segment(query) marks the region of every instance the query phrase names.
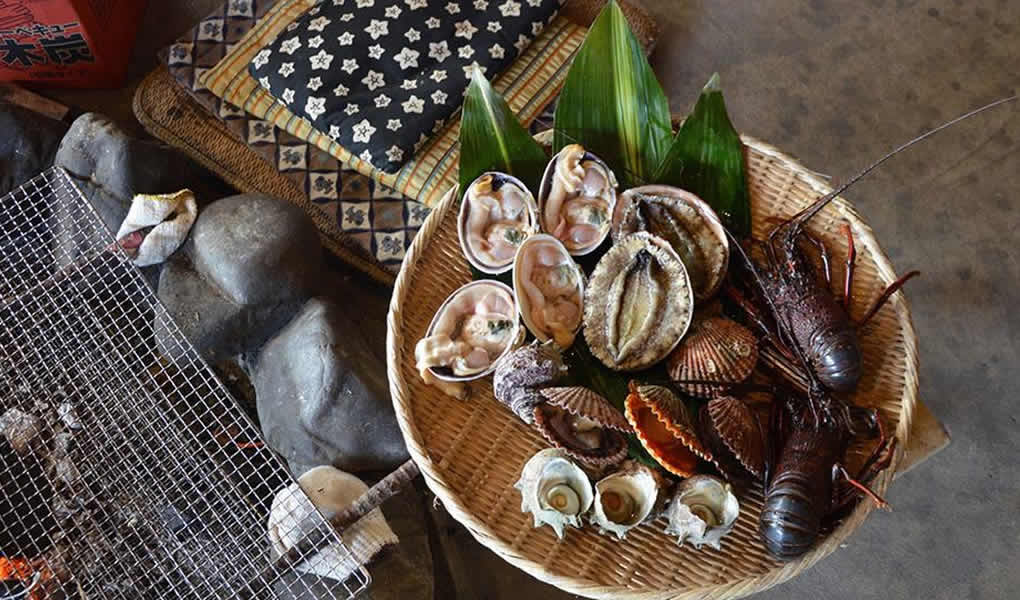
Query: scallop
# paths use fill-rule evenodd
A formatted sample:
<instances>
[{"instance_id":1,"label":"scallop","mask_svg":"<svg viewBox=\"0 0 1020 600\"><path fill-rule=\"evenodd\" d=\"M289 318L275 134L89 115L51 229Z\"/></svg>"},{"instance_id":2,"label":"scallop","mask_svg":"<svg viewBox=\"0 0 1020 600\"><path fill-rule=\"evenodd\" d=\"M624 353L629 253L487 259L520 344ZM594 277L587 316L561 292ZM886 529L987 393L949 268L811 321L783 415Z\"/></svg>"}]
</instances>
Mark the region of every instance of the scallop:
<instances>
[{"instance_id":1,"label":"scallop","mask_svg":"<svg viewBox=\"0 0 1020 600\"><path fill-rule=\"evenodd\" d=\"M665 241L650 234L642 232L622 237L598 262L588 283L584 305L584 336L593 354L605 365L615 370L626 371L640 370L661 361L677 346L690 324L693 312L693 297L685 266Z\"/></svg>"},{"instance_id":2,"label":"scallop","mask_svg":"<svg viewBox=\"0 0 1020 600\"><path fill-rule=\"evenodd\" d=\"M649 518L658 499L659 481L650 469L632 462L627 467L604 478L596 483L593 515L591 519L600 529L601 533L612 533L619 539L624 539L629 531Z\"/></svg>"},{"instance_id":3,"label":"scallop","mask_svg":"<svg viewBox=\"0 0 1020 600\"><path fill-rule=\"evenodd\" d=\"M764 433L754 412L747 404L738 398L730 396L723 396L714 399L701 409L699 416L699 422L703 437L716 458L717 466L730 479L745 479L747 474L758 480L762 479L764 475L765 444Z\"/></svg>"},{"instance_id":4,"label":"scallop","mask_svg":"<svg viewBox=\"0 0 1020 600\"><path fill-rule=\"evenodd\" d=\"M632 432L625 418L602 396L584 387L546 387L539 392L546 402L535 407L534 420L538 429L549 442L562 449L573 458L592 467L600 468L620 463L627 456L627 441L625 435Z\"/></svg>"},{"instance_id":5,"label":"scallop","mask_svg":"<svg viewBox=\"0 0 1020 600\"><path fill-rule=\"evenodd\" d=\"M727 386L701 382L718 382L722 384L736 384L745 380L752 372L757 362L759 353L757 339L749 329L734 321L724 317L709 317L695 321L684 339L668 358L668 365L670 376L684 392L703 398L710 398L724 393Z\"/></svg>"},{"instance_id":6,"label":"scallop","mask_svg":"<svg viewBox=\"0 0 1020 600\"><path fill-rule=\"evenodd\" d=\"M640 385L631 381L630 392L625 403L625 415L642 445L659 464L668 471L681 477L689 477L695 473L700 459L712 462L712 456L700 440L689 412L682 399L666 387L655 385Z\"/></svg>"},{"instance_id":7,"label":"scallop","mask_svg":"<svg viewBox=\"0 0 1020 600\"><path fill-rule=\"evenodd\" d=\"M684 480L678 487L666 512L668 522L665 533L677 536L678 544L682 545L689 540L698 550L704 545L708 545L717 550L721 549L721 539L730 532L739 516L740 506L729 485L715 477L706 475L700 475Z\"/></svg>"},{"instance_id":8,"label":"scallop","mask_svg":"<svg viewBox=\"0 0 1020 600\"><path fill-rule=\"evenodd\" d=\"M518 248L527 238L538 230L537 207L533 196L524 183L513 176L497 172L485 172L468 186L458 214L458 233L462 251L470 264L485 274L500 274L510 270Z\"/></svg>"},{"instance_id":9,"label":"scallop","mask_svg":"<svg viewBox=\"0 0 1020 600\"><path fill-rule=\"evenodd\" d=\"M512 291L507 285L497 281L481 280L466 284L452 293L437 311L424 337L417 344L415 350L416 365L425 383L433 384L436 379L448 382L462 382L480 378L492 372L500 360L509 353L523 335Z\"/></svg>"},{"instance_id":10,"label":"scallop","mask_svg":"<svg viewBox=\"0 0 1020 600\"><path fill-rule=\"evenodd\" d=\"M622 193L613 213L612 233L615 241L636 231L647 231L666 240L678 254L686 266L696 299L700 303L714 295L722 283L725 276L729 260L729 242L722 223L710 206L694 194L678 188L660 185L650 185L632 189Z\"/></svg>"},{"instance_id":11,"label":"scallop","mask_svg":"<svg viewBox=\"0 0 1020 600\"><path fill-rule=\"evenodd\" d=\"M521 246L514 261L513 270L513 283L515 295L524 323L537 339L544 342L552 339L560 348L565 349L571 346L581 325L584 294L584 275L561 242L554 237L546 234L538 234L525 241Z\"/></svg>"},{"instance_id":12,"label":"scallop","mask_svg":"<svg viewBox=\"0 0 1020 600\"><path fill-rule=\"evenodd\" d=\"M538 204L541 228L561 241L572 255L579 256L587 254L599 247L609 234L611 227L611 218L616 205L616 177L603 161L576 143L565 147L552 158L545 171L540 187Z\"/></svg>"},{"instance_id":13,"label":"scallop","mask_svg":"<svg viewBox=\"0 0 1020 600\"><path fill-rule=\"evenodd\" d=\"M551 386L567 372L560 353L552 343L534 343L515 349L500 362L494 373L493 384L493 395L526 423L530 424L534 423L534 407L546 400L540 395L540 389Z\"/></svg>"},{"instance_id":14,"label":"scallop","mask_svg":"<svg viewBox=\"0 0 1020 600\"><path fill-rule=\"evenodd\" d=\"M578 528L582 526L582 516L590 510L594 500L593 488L587 476L582 469L572 462L562 450L553 448L540 451L526 463L520 479L514 486L522 493L521 511L533 514L535 528L546 524L553 528L558 538L563 539L566 526Z\"/></svg>"}]
</instances>

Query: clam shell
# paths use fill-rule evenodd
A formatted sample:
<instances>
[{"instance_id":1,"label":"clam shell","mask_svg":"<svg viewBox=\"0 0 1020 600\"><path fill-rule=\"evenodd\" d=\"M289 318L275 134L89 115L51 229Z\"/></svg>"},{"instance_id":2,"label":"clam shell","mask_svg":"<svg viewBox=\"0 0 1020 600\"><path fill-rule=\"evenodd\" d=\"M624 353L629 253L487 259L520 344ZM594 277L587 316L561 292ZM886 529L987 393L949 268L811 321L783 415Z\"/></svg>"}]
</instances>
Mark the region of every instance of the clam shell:
<instances>
[{"instance_id":1,"label":"clam shell","mask_svg":"<svg viewBox=\"0 0 1020 600\"><path fill-rule=\"evenodd\" d=\"M757 339L751 331L739 323L724 317L710 317L695 321L687 335L667 359L670 376L682 390L694 396L710 398L724 393L725 387L708 384L687 383L683 381L712 381L735 384L743 381L751 374L758 360L758 348Z\"/></svg>"},{"instance_id":2,"label":"clam shell","mask_svg":"<svg viewBox=\"0 0 1020 600\"><path fill-rule=\"evenodd\" d=\"M681 477L689 477L695 473L700 459L712 462L712 455L700 441L693 422L683 401L668 388L652 385L641 385L631 382L631 392L626 399L625 410L626 418L634 429L641 444L661 466L670 472Z\"/></svg>"},{"instance_id":3,"label":"clam shell","mask_svg":"<svg viewBox=\"0 0 1020 600\"><path fill-rule=\"evenodd\" d=\"M603 161L577 144L572 144L565 147L552 158L546 168L539 188L538 207L539 222L542 230L560 239L572 256L583 256L597 249L610 233L612 215L617 202L616 188L617 182L615 175ZM565 233L558 235L554 223L550 222L545 213L550 200L564 207L567 200L576 198L582 193L580 189L585 186L589 169L598 173L606 184L601 197L606 204L604 213L591 212L591 222L599 228L597 237L589 243L579 244L572 242L570 236Z\"/></svg>"},{"instance_id":4,"label":"clam shell","mask_svg":"<svg viewBox=\"0 0 1020 600\"><path fill-rule=\"evenodd\" d=\"M584 335L593 354L605 365L616 370L629 371L642 369L662 360L677 346L690 324L693 313L693 299L686 268L666 242L648 233L640 232L623 237L600 259L593 272L586 289L584 312Z\"/></svg>"},{"instance_id":5,"label":"clam shell","mask_svg":"<svg viewBox=\"0 0 1020 600\"><path fill-rule=\"evenodd\" d=\"M522 318L529 331L542 343L553 339L559 347L565 349L571 346L581 326L585 285L584 274L560 241L549 234L536 234L524 241L519 248L513 263L513 288ZM559 327L553 325L555 318L549 319L537 302L544 307L558 303L576 306L576 313L572 323L561 323ZM558 261L553 265L540 264L537 255L541 251L545 261L555 257ZM532 284L525 280L530 277ZM539 283L532 283L539 278ZM545 279L540 271L544 271Z\"/></svg>"},{"instance_id":6,"label":"clam shell","mask_svg":"<svg viewBox=\"0 0 1020 600\"><path fill-rule=\"evenodd\" d=\"M702 427L708 426L706 439L719 459L720 469L731 478L742 476L740 469L733 469L737 464L757 479L761 479L764 474L765 444L762 430L756 415L748 405L739 399L731 396L722 396L712 400L702 409L708 421Z\"/></svg>"},{"instance_id":7,"label":"clam shell","mask_svg":"<svg viewBox=\"0 0 1020 600\"><path fill-rule=\"evenodd\" d=\"M631 464L628 468L623 469L604 478L596 483L594 508L591 520L599 527L601 532L614 534L620 539L625 538L628 531L644 522L651 514L658 498L659 482L650 469L639 464ZM623 518L615 514L610 500L622 500L630 509L619 511Z\"/></svg>"},{"instance_id":8,"label":"clam shell","mask_svg":"<svg viewBox=\"0 0 1020 600\"><path fill-rule=\"evenodd\" d=\"M563 451L554 448L540 451L525 464L521 477L514 487L520 491L522 496L521 511L532 513L536 529L544 524L553 528L558 538L563 539L565 526L582 527L582 516L590 510L594 500L593 488L587 476L582 469L568 459ZM550 503L548 495L551 490L564 484L575 494L566 510L560 510Z\"/></svg>"},{"instance_id":9,"label":"clam shell","mask_svg":"<svg viewBox=\"0 0 1020 600\"><path fill-rule=\"evenodd\" d=\"M631 428L624 416L609 403L604 397L589 389L579 386L571 386L567 387L551 387L540 390L540 394L545 398L548 403L563 409L574 415L586 417L605 427L625 433L631 433Z\"/></svg>"},{"instance_id":10,"label":"clam shell","mask_svg":"<svg viewBox=\"0 0 1020 600\"><path fill-rule=\"evenodd\" d=\"M682 545L688 540L700 549L705 543L717 550L721 549L721 539L730 532L739 516L739 504L729 485L715 477L704 475L698 475L683 481L678 487L666 512L668 522L665 533L678 536L678 544Z\"/></svg>"},{"instance_id":11,"label":"clam shell","mask_svg":"<svg viewBox=\"0 0 1020 600\"><path fill-rule=\"evenodd\" d=\"M520 194L524 204L524 221L516 231L523 233L525 238L537 232L538 228L538 218L537 207L534 197L525 184L513 176L498 172L486 172L474 180L468 187L460 206L458 217L458 235L462 252L470 264L481 272L488 274L503 274L512 268L515 253L502 260L493 260L489 257L485 257L483 252L472 239L469 233L471 212L479 196L477 192L482 189L486 189L486 195L490 192L500 194L497 198L502 199L500 192L504 186L510 186ZM519 246L525 239L510 242L511 246ZM493 224L490 220L485 226L487 233Z\"/></svg>"},{"instance_id":12,"label":"clam shell","mask_svg":"<svg viewBox=\"0 0 1020 600\"><path fill-rule=\"evenodd\" d=\"M729 262L729 241L720 219L708 204L692 193L675 187L660 185L649 185L631 189L621 194L614 210L612 232L614 241L636 231L648 231L666 240L678 254L687 268L696 298L699 303L714 295L723 282Z\"/></svg>"},{"instance_id":13,"label":"clam shell","mask_svg":"<svg viewBox=\"0 0 1020 600\"><path fill-rule=\"evenodd\" d=\"M494 372L493 385L494 396L526 423L532 424L534 419L534 406L545 401L538 389L552 384L564 374L567 370L558 351L550 344L533 343L512 351L501 361Z\"/></svg>"},{"instance_id":14,"label":"clam shell","mask_svg":"<svg viewBox=\"0 0 1020 600\"><path fill-rule=\"evenodd\" d=\"M542 389L539 393L547 400L547 404L535 406L533 413L535 425L543 436L552 444L566 452L571 457L592 467L601 468L621 462L627 455L627 443L624 433L630 433L629 423L604 398L592 391L581 387L556 387ZM567 414L588 419L602 430L595 434L599 437L599 446L590 447L591 442L578 437L575 441L568 440L561 417Z\"/></svg>"}]
</instances>

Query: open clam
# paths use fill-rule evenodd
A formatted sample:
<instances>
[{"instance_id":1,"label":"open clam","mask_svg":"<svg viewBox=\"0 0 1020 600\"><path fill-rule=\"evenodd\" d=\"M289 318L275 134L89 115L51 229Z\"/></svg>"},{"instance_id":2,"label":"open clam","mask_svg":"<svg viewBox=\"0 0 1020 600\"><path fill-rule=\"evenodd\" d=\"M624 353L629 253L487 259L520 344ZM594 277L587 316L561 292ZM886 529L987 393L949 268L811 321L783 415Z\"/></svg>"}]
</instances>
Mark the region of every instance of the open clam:
<instances>
[{"instance_id":1,"label":"open clam","mask_svg":"<svg viewBox=\"0 0 1020 600\"><path fill-rule=\"evenodd\" d=\"M583 470L568 459L562 450L553 448L540 451L526 463L520 479L514 487L520 490L522 498L521 511L533 514L535 528L545 524L552 527L561 540L564 536L565 526L578 527L582 525L581 516L588 511L593 503L594 497L592 485Z\"/></svg>"},{"instance_id":2,"label":"open clam","mask_svg":"<svg viewBox=\"0 0 1020 600\"><path fill-rule=\"evenodd\" d=\"M750 376L757 362L759 354L757 339L751 331L739 323L724 317L709 317L695 320L684 339L669 356L668 365L670 376L685 393L704 398L711 398L725 392L725 386L709 383L734 384L742 382Z\"/></svg>"},{"instance_id":3,"label":"open clam","mask_svg":"<svg viewBox=\"0 0 1020 600\"><path fill-rule=\"evenodd\" d=\"M627 456L627 441L624 434L632 431L624 417L604 398L595 392L584 387L549 387L539 391L546 402L534 407L534 420L538 429L549 442L562 449L573 458L590 466L600 468L621 462Z\"/></svg>"},{"instance_id":4,"label":"open clam","mask_svg":"<svg viewBox=\"0 0 1020 600\"><path fill-rule=\"evenodd\" d=\"M584 317L584 334L592 353L611 369L626 371L642 369L662 360L677 346L690 324L693 312L693 297L686 269L677 255L665 241L645 232L639 232L622 238L599 260L588 283L585 296Z\"/></svg>"},{"instance_id":5,"label":"open clam","mask_svg":"<svg viewBox=\"0 0 1020 600\"><path fill-rule=\"evenodd\" d=\"M725 276L729 259L729 242L721 222L710 206L694 194L678 188L661 185L649 185L628 190L621 195L613 213L612 233L615 241L636 231L646 231L666 240L678 254L686 266L697 302L708 299L718 290Z\"/></svg>"},{"instance_id":6,"label":"open clam","mask_svg":"<svg viewBox=\"0 0 1020 600\"><path fill-rule=\"evenodd\" d=\"M706 443L715 456L717 466L730 480L739 479L746 479L747 474L760 481L764 475L765 453L764 433L754 412L744 401L731 396L722 396L712 400L702 408L699 417L699 428Z\"/></svg>"},{"instance_id":7,"label":"open clam","mask_svg":"<svg viewBox=\"0 0 1020 600\"><path fill-rule=\"evenodd\" d=\"M626 467L598 481L595 486L595 498L592 520L603 533L613 533L620 539L624 538L629 531L643 522L650 516L658 498L659 481L650 469L637 463L631 463Z\"/></svg>"},{"instance_id":8,"label":"open clam","mask_svg":"<svg viewBox=\"0 0 1020 600\"><path fill-rule=\"evenodd\" d=\"M553 157L546 169L540 186L538 204L541 225L543 230L560 240L573 256L585 255L596 249L610 233L612 215L616 204L616 192L617 182L615 176L603 161L576 143L565 147Z\"/></svg>"},{"instance_id":9,"label":"open clam","mask_svg":"<svg viewBox=\"0 0 1020 600\"><path fill-rule=\"evenodd\" d=\"M499 360L509 353L521 337L522 332L512 291L505 284L490 280L482 280L468 283L454 291L437 311L424 337L417 344L415 350L416 365L423 379L430 384L438 380L449 382L459 382L477 379L491 373L496 367Z\"/></svg>"},{"instance_id":10,"label":"open clam","mask_svg":"<svg viewBox=\"0 0 1020 600\"><path fill-rule=\"evenodd\" d=\"M681 477L689 477L695 473L700 459L711 461L713 456L700 441L693 421L683 400L666 387L654 385L641 385L631 382L630 391L625 403L625 416L634 429L641 444L658 463L668 471Z\"/></svg>"},{"instance_id":11,"label":"open clam","mask_svg":"<svg viewBox=\"0 0 1020 600\"><path fill-rule=\"evenodd\" d=\"M538 229L537 210L534 198L523 182L513 176L497 172L486 172L473 181L466 190L458 216L458 233L462 251L471 265L486 274L498 274L508 271L511 267L518 247Z\"/></svg>"},{"instance_id":12,"label":"open clam","mask_svg":"<svg viewBox=\"0 0 1020 600\"><path fill-rule=\"evenodd\" d=\"M582 271L559 240L547 234L538 234L527 239L520 247L514 260L513 285L516 299L525 324L538 340L545 342L551 339L562 349L571 346L582 322L582 310L584 294L584 277Z\"/></svg>"},{"instance_id":13,"label":"open clam","mask_svg":"<svg viewBox=\"0 0 1020 600\"><path fill-rule=\"evenodd\" d=\"M540 389L551 386L565 373L567 369L558 350L550 343L540 344L536 342L514 350L501 360L494 373L493 382L493 392L495 397L526 423L532 424L534 420L534 407L546 400L540 395Z\"/></svg>"},{"instance_id":14,"label":"open clam","mask_svg":"<svg viewBox=\"0 0 1020 600\"><path fill-rule=\"evenodd\" d=\"M722 548L719 540L731 531L739 515L739 504L729 485L715 477L704 475L699 475L686 480L679 485L666 512L668 522L665 532L670 535L676 535L681 546L686 541L690 541L698 548L706 544L718 550Z\"/></svg>"}]
</instances>

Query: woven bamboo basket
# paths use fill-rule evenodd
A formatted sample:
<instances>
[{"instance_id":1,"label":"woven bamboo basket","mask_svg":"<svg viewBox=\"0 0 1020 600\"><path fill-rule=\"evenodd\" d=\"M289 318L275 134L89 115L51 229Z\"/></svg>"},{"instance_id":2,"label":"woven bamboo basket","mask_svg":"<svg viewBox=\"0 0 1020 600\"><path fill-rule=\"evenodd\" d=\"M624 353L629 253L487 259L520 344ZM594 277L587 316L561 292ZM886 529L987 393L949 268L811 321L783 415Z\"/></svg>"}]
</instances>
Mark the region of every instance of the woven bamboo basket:
<instances>
[{"instance_id":1,"label":"woven bamboo basket","mask_svg":"<svg viewBox=\"0 0 1020 600\"><path fill-rule=\"evenodd\" d=\"M866 518L875 505L863 500L844 522L799 560L784 564L769 557L756 530L763 500L760 488L740 496L741 514L734 531L723 540L722 551L681 546L664 533L664 518L639 526L622 541L598 534L593 526L570 530L560 542L549 527L533 528L531 516L520 512L520 493L513 487L526 461L548 443L492 397L491 377L473 383L471 399L459 401L423 384L414 367L414 348L444 298L472 277L457 240L455 193L450 192L434 210L412 243L395 284L388 320L387 358L391 392L398 420L411 455L423 473L427 484L448 510L478 541L518 568L563 590L593 598L635 599L731 599L758 592L793 577L835 550ZM892 467L881 474L872 485L879 494L884 494L906 447L918 391L918 344L904 295L896 294L862 333L863 377L852 401L862 406L877 407L899 440ZM760 239L768 226L767 216L789 216L830 189L819 177L773 147L745 136L754 235ZM831 247L834 266L841 264L847 244L839 228L848 222L855 236L858 252L851 314L859 317L888 284L896 275L870 229L847 202L840 197L815 218L808 228ZM832 279L841 281L842 269L836 268Z\"/></svg>"}]
</instances>

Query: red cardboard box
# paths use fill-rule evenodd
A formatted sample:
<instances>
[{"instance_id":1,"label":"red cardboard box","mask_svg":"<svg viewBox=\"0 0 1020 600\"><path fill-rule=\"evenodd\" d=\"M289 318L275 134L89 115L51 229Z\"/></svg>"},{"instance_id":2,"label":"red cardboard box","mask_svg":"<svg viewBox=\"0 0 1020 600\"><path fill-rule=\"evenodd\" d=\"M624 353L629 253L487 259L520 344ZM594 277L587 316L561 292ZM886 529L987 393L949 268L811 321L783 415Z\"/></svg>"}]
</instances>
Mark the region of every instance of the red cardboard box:
<instances>
[{"instance_id":1,"label":"red cardboard box","mask_svg":"<svg viewBox=\"0 0 1020 600\"><path fill-rule=\"evenodd\" d=\"M122 83L131 54L138 22L145 4L144 0L0 0L0 81L18 81L65 87L117 87Z\"/></svg>"}]
</instances>

